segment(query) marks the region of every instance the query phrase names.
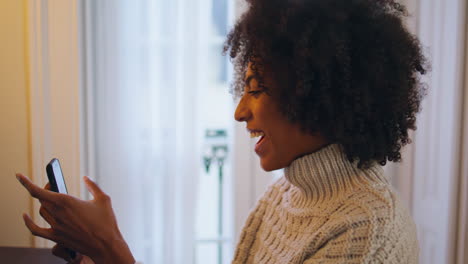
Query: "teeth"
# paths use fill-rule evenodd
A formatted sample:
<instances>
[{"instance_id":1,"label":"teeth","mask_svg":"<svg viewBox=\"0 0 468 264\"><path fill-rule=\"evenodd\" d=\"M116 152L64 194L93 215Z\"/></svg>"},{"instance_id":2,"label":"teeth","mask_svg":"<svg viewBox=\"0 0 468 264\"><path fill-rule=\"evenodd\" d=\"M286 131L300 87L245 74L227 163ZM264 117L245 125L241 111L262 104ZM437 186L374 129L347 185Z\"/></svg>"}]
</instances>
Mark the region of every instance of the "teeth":
<instances>
[{"instance_id":1,"label":"teeth","mask_svg":"<svg viewBox=\"0 0 468 264\"><path fill-rule=\"evenodd\" d=\"M262 132L251 132L250 137L251 135L251 138L259 137L264 136L264 133Z\"/></svg>"}]
</instances>

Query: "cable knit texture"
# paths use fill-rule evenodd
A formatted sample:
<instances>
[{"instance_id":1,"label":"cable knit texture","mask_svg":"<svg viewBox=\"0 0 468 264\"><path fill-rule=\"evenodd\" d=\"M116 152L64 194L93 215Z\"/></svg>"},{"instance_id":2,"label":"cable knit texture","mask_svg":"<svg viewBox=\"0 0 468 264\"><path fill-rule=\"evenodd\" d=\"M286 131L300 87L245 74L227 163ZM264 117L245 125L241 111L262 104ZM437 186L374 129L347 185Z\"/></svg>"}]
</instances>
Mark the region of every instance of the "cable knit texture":
<instances>
[{"instance_id":1,"label":"cable knit texture","mask_svg":"<svg viewBox=\"0 0 468 264\"><path fill-rule=\"evenodd\" d=\"M415 225L408 211L396 196L394 191L385 177L381 166L377 164L365 170L358 169L356 165L348 161L339 145L333 144L313 153L297 159L285 170L284 175L269 188L249 216L243 229L232 263L303 263L307 264L330 263L418 263L418 246Z\"/></svg>"}]
</instances>

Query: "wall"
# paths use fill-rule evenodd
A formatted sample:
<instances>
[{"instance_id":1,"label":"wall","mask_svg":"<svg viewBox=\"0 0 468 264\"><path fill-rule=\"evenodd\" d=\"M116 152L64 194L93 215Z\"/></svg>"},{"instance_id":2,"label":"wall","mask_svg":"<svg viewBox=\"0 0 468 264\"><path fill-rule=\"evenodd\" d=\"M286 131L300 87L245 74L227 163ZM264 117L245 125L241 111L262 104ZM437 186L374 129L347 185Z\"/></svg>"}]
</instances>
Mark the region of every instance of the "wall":
<instances>
[{"instance_id":1,"label":"wall","mask_svg":"<svg viewBox=\"0 0 468 264\"><path fill-rule=\"evenodd\" d=\"M0 210L1 214L0 221L0 246L30 246L32 237L24 225L21 216L23 212L29 212L30 200L23 188L19 185L14 176L15 172L22 172L26 174L30 172L29 159L28 94L26 54L25 41L25 1L12 0L14 1L0 1L0 120L1 124L0 135Z\"/></svg>"}]
</instances>

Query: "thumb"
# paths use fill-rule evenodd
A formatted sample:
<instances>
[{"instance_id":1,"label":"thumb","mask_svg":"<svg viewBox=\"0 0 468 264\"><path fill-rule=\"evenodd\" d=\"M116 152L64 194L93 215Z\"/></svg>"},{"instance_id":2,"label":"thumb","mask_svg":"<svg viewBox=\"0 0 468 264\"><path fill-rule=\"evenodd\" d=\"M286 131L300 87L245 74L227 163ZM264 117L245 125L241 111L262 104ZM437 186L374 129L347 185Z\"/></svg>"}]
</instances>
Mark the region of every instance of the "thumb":
<instances>
[{"instance_id":1,"label":"thumb","mask_svg":"<svg viewBox=\"0 0 468 264\"><path fill-rule=\"evenodd\" d=\"M86 176L84 176L84 181L86 186L88 190L93 196L95 198L99 196L104 194L104 193L96 183L88 177Z\"/></svg>"},{"instance_id":2,"label":"thumb","mask_svg":"<svg viewBox=\"0 0 468 264\"><path fill-rule=\"evenodd\" d=\"M79 255L69 262L67 263L70 264L82 264L87 262L84 262L84 259L83 255L79 254L81 255Z\"/></svg>"}]
</instances>

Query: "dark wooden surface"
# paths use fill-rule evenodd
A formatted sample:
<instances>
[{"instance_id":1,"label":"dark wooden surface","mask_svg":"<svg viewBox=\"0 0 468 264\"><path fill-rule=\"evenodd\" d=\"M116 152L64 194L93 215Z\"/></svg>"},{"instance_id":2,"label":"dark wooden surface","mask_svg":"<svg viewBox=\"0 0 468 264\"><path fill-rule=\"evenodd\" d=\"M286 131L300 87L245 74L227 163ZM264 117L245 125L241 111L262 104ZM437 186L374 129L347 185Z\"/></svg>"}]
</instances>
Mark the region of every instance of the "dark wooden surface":
<instances>
[{"instance_id":1,"label":"dark wooden surface","mask_svg":"<svg viewBox=\"0 0 468 264\"><path fill-rule=\"evenodd\" d=\"M66 263L65 261L52 255L51 249L26 248L6 247L0 247L0 263L3 264L27 264L25 263L32 264L62 264Z\"/></svg>"}]
</instances>

